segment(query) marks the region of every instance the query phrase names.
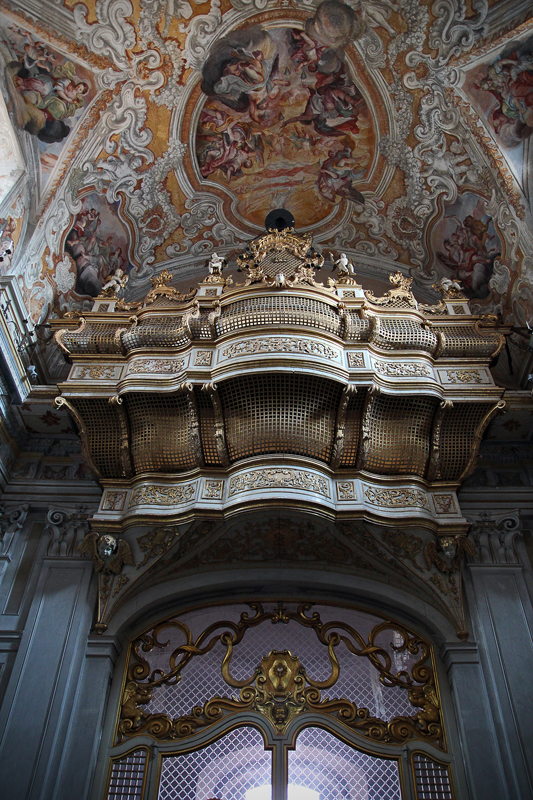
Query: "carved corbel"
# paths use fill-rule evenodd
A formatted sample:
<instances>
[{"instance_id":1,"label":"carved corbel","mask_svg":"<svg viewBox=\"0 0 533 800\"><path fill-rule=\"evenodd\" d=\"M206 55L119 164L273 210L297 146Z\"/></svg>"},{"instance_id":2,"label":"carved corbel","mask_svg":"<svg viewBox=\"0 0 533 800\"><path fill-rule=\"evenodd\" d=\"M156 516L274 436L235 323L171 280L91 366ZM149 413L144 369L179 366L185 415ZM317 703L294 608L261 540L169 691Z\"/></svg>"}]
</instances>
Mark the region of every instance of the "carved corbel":
<instances>
[{"instance_id":1,"label":"carved corbel","mask_svg":"<svg viewBox=\"0 0 533 800\"><path fill-rule=\"evenodd\" d=\"M116 349L118 353L123 353L124 349L122 339L123 334L137 327L138 323L138 316L132 315L127 321L131 323L129 328L123 327L118 328L115 333L113 338L113 342Z\"/></svg>"},{"instance_id":2,"label":"carved corbel","mask_svg":"<svg viewBox=\"0 0 533 800\"><path fill-rule=\"evenodd\" d=\"M123 472L124 477L131 478L134 473L131 456L130 445L130 437L129 426L126 411L123 403L123 399L117 395L109 399L109 404L116 409L119 422L121 435L120 446L120 453Z\"/></svg>"},{"instance_id":3,"label":"carved corbel","mask_svg":"<svg viewBox=\"0 0 533 800\"><path fill-rule=\"evenodd\" d=\"M0 556L9 556L9 554L14 537L22 528L27 516L29 509L29 504L25 503L6 512L4 504L0 504Z\"/></svg>"},{"instance_id":4,"label":"carved corbel","mask_svg":"<svg viewBox=\"0 0 533 800\"><path fill-rule=\"evenodd\" d=\"M99 581L98 604L97 622L95 626L97 633L101 634L107 629L107 625L102 621L106 612L110 597L115 596L130 579L127 575L121 574L124 566L135 567L135 562L129 543L124 539L118 540L108 534L101 536L95 531L89 531L76 549L80 553L90 557L93 562L94 570L98 573Z\"/></svg>"},{"instance_id":5,"label":"carved corbel","mask_svg":"<svg viewBox=\"0 0 533 800\"><path fill-rule=\"evenodd\" d=\"M442 330L433 330L436 336L438 341L436 350L433 357L435 360L440 357L446 344L445 335Z\"/></svg>"},{"instance_id":6,"label":"carved corbel","mask_svg":"<svg viewBox=\"0 0 533 800\"><path fill-rule=\"evenodd\" d=\"M484 315L474 324L474 330L481 336L486 337L488 331L485 329L490 328L495 329L498 325L498 318L493 315ZM492 334L490 338L494 339L496 349L492 353L490 357L493 359L499 354L505 345L506 337L495 330L490 332Z\"/></svg>"},{"instance_id":7,"label":"carved corbel","mask_svg":"<svg viewBox=\"0 0 533 800\"><path fill-rule=\"evenodd\" d=\"M463 472L459 478L459 482L463 482L466 478L470 476L475 469L479 458L479 448L483 434L487 426L494 416L505 409L507 404L504 400L499 400L485 415L477 427L474 436L471 449L471 456Z\"/></svg>"},{"instance_id":8,"label":"carved corbel","mask_svg":"<svg viewBox=\"0 0 533 800\"><path fill-rule=\"evenodd\" d=\"M215 442L218 456L222 466L228 466L230 462L226 443L224 421L222 406L218 392L216 383L209 382L203 385L201 390L207 392L210 396L214 411L215 423Z\"/></svg>"},{"instance_id":9,"label":"carved corbel","mask_svg":"<svg viewBox=\"0 0 533 800\"><path fill-rule=\"evenodd\" d=\"M213 304L213 311L208 314L208 326L211 334L211 338L215 339L217 334L216 329L216 324L221 314L221 310L220 301L214 299Z\"/></svg>"},{"instance_id":10,"label":"carved corbel","mask_svg":"<svg viewBox=\"0 0 533 800\"><path fill-rule=\"evenodd\" d=\"M440 438L443 421L447 411L453 409L453 401L448 399L441 401L435 415L433 423L433 428L431 436L431 442L430 457L428 466L426 479L431 482L438 479L440 468Z\"/></svg>"},{"instance_id":11,"label":"carved corbel","mask_svg":"<svg viewBox=\"0 0 533 800\"><path fill-rule=\"evenodd\" d=\"M193 385L189 381L181 385L187 390L187 396L189 416L189 433L194 451L197 466L201 468L205 466L204 458L201 443L199 416Z\"/></svg>"},{"instance_id":12,"label":"carved corbel","mask_svg":"<svg viewBox=\"0 0 533 800\"><path fill-rule=\"evenodd\" d=\"M99 480L102 476L91 456L87 429L84 420L72 403L62 396L54 399L54 404L58 409L65 407L73 418L77 426L81 444L82 453L91 470Z\"/></svg>"},{"instance_id":13,"label":"carved corbel","mask_svg":"<svg viewBox=\"0 0 533 800\"><path fill-rule=\"evenodd\" d=\"M369 451L371 436L371 420L374 406L377 398L381 392L381 387L373 383L367 391L362 412L361 435L356 462L356 470L364 469Z\"/></svg>"},{"instance_id":14,"label":"carved corbel","mask_svg":"<svg viewBox=\"0 0 533 800\"><path fill-rule=\"evenodd\" d=\"M357 392L357 387L354 385L347 385L344 389L341 397L337 414L335 440L330 464L333 469L339 468L341 462L345 444L345 429L347 408L350 400Z\"/></svg>"},{"instance_id":15,"label":"carved corbel","mask_svg":"<svg viewBox=\"0 0 533 800\"><path fill-rule=\"evenodd\" d=\"M364 313L364 317L368 319L370 328L369 331L368 342L371 343L375 341L380 336L381 328L380 318L374 314Z\"/></svg>"},{"instance_id":16,"label":"carved corbel","mask_svg":"<svg viewBox=\"0 0 533 800\"><path fill-rule=\"evenodd\" d=\"M182 324L183 330L186 336L192 341L194 338L194 334L192 331L191 324L192 320L199 319L200 315L200 309L199 300L194 300L192 309L191 309L185 313L182 319Z\"/></svg>"}]
</instances>

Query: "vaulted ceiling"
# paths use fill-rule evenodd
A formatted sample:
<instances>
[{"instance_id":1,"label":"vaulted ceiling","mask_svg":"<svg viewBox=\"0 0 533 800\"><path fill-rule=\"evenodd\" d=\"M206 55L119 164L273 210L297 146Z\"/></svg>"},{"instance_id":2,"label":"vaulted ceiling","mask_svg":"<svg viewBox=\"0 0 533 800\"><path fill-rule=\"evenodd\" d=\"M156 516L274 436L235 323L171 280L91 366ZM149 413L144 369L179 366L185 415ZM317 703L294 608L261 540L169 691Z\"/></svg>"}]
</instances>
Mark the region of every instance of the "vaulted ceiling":
<instances>
[{"instance_id":1,"label":"vaulted ceiling","mask_svg":"<svg viewBox=\"0 0 533 800\"><path fill-rule=\"evenodd\" d=\"M0 268L3 275L13 275L33 325L69 311L87 310L106 279L118 268L129 270L128 295L144 296L154 273L170 268L177 284L188 287L205 272L207 259L215 250L230 261L244 241L262 233L266 214L274 207L289 208L300 231L309 231L326 259L346 251L363 283L382 282L397 267L414 278L418 293L431 299L433 282L444 276L462 281L474 312L496 314L522 331L513 335L515 363L525 355L527 323L533 321L533 136L533 12L530 1L378 0L371 2L268 0L12 0L0 2L0 60L2 89L0 139ZM507 360L501 379L515 385ZM54 377L54 364L49 360L49 379Z\"/></svg>"}]
</instances>

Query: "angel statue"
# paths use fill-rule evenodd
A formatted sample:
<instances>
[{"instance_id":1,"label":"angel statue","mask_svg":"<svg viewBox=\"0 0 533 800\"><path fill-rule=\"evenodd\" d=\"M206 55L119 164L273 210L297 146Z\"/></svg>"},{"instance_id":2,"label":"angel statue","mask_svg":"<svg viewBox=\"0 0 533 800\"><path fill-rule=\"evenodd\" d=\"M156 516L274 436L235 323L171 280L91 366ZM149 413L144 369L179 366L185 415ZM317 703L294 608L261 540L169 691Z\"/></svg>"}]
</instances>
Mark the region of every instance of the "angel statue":
<instances>
[{"instance_id":1,"label":"angel statue","mask_svg":"<svg viewBox=\"0 0 533 800\"><path fill-rule=\"evenodd\" d=\"M77 549L80 553L89 555L93 561L95 571L107 574L111 572L115 574L119 574L124 564L131 566L135 566L135 564L129 544L123 538L118 541L112 536L107 534L102 536L91 530L81 542Z\"/></svg>"},{"instance_id":2,"label":"angel statue","mask_svg":"<svg viewBox=\"0 0 533 800\"><path fill-rule=\"evenodd\" d=\"M103 287L100 293L100 296L111 297L117 297L120 290L125 287L128 280L128 277L121 268L118 268Z\"/></svg>"},{"instance_id":3,"label":"angel statue","mask_svg":"<svg viewBox=\"0 0 533 800\"><path fill-rule=\"evenodd\" d=\"M447 277L442 277L438 285L446 293L453 289L460 292L463 288L461 282L457 280L453 280Z\"/></svg>"},{"instance_id":4,"label":"angel statue","mask_svg":"<svg viewBox=\"0 0 533 800\"><path fill-rule=\"evenodd\" d=\"M330 257L334 265L333 269L337 268L337 272L339 281L345 280L355 275L355 271L352 262L348 258L345 253L341 253L340 257L336 260L333 253L330 252Z\"/></svg>"},{"instance_id":5,"label":"angel statue","mask_svg":"<svg viewBox=\"0 0 533 800\"><path fill-rule=\"evenodd\" d=\"M223 267L225 266L225 259L214 252L211 257L208 263L208 268L211 275L217 276L221 276Z\"/></svg>"}]
</instances>

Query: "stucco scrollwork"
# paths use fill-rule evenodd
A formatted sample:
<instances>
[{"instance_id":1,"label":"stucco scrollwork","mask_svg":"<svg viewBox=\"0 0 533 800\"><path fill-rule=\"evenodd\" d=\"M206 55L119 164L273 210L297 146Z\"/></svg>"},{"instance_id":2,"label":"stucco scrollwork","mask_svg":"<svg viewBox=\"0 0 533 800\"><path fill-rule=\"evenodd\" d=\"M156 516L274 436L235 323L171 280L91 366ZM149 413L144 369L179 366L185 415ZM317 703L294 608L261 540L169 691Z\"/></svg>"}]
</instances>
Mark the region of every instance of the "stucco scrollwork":
<instances>
[{"instance_id":1,"label":"stucco scrollwork","mask_svg":"<svg viewBox=\"0 0 533 800\"><path fill-rule=\"evenodd\" d=\"M374 369L380 374L389 377L432 377L432 372L428 366L421 364L417 364L374 361Z\"/></svg>"},{"instance_id":2,"label":"stucco scrollwork","mask_svg":"<svg viewBox=\"0 0 533 800\"><path fill-rule=\"evenodd\" d=\"M121 716L117 732L118 741L144 733L161 740L185 739L229 715L248 710L261 713L277 732L282 732L297 714L307 711L329 715L371 740L387 743L400 743L417 739L442 745L443 732L429 645L419 637L396 623L385 620L379 622L364 636L346 622L323 622L317 610L308 616L312 604L301 604L295 609L281 602L270 610L257 603L249 604L252 614L243 611L239 621L225 620L212 624L195 638L185 621L178 618L161 622L132 643L121 707ZM273 624L293 622L314 633L327 652L329 676L317 680L300 660L288 651L271 650L245 678L236 679L231 672L232 656L249 629L267 622ZM172 719L169 714L148 712L144 708L165 686L175 684L217 641L226 649L221 661L222 676L227 686L240 691L238 695L202 698L192 713ZM350 657L369 659L369 669L376 670L383 688L396 687L405 691L414 713L385 720L372 716L369 710L344 697L335 697L335 686L342 671L336 650L347 646ZM154 669L153 655L162 647L160 636L170 626L179 629L185 643L174 650L167 665L158 660L158 668ZM383 647L383 633L394 640L393 648ZM328 697L322 698L322 691L328 689Z\"/></svg>"},{"instance_id":3,"label":"stucco scrollwork","mask_svg":"<svg viewBox=\"0 0 533 800\"><path fill-rule=\"evenodd\" d=\"M197 486L197 482L193 482L182 486L169 487L159 486L145 486L136 490L132 495L130 506L145 504L166 505L172 505L187 502L194 498Z\"/></svg>"},{"instance_id":4,"label":"stucco scrollwork","mask_svg":"<svg viewBox=\"0 0 533 800\"><path fill-rule=\"evenodd\" d=\"M232 358L242 355L249 355L265 353L280 352L310 355L316 355L331 360L338 359L339 355L337 351L325 344L307 339L303 339L290 337L269 337L271 338L249 340L238 342L228 347L223 351L223 355L228 358Z\"/></svg>"},{"instance_id":5,"label":"stucco scrollwork","mask_svg":"<svg viewBox=\"0 0 533 800\"><path fill-rule=\"evenodd\" d=\"M401 489L374 489L370 487L365 487L364 494L367 501L374 505L390 508L403 507L415 507L424 508L428 506L426 495L421 491L413 488Z\"/></svg>"},{"instance_id":6,"label":"stucco scrollwork","mask_svg":"<svg viewBox=\"0 0 533 800\"><path fill-rule=\"evenodd\" d=\"M463 370L447 370L446 372L449 383L474 383L478 384L484 382L479 370L469 369Z\"/></svg>"},{"instance_id":7,"label":"stucco scrollwork","mask_svg":"<svg viewBox=\"0 0 533 800\"><path fill-rule=\"evenodd\" d=\"M164 359L149 358L145 359L137 359L130 364L127 372L135 374L143 373L162 374L176 374L182 371L185 363L183 359Z\"/></svg>"},{"instance_id":8,"label":"stucco scrollwork","mask_svg":"<svg viewBox=\"0 0 533 800\"><path fill-rule=\"evenodd\" d=\"M245 475L234 476L230 479L229 490L229 497L233 497L239 493L264 489L275 488L295 489L317 493L329 498L330 494L329 482L324 478L304 470L287 468L270 468L268 469L254 470Z\"/></svg>"}]
</instances>

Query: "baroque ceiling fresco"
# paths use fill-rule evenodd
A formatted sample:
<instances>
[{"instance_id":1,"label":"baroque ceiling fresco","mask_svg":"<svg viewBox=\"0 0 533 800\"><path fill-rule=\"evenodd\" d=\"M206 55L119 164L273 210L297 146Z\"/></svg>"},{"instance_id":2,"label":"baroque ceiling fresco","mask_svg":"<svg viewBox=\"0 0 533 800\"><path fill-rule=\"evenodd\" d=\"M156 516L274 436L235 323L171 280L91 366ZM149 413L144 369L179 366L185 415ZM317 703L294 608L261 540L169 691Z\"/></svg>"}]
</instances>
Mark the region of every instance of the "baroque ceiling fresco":
<instances>
[{"instance_id":1,"label":"baroque ceiling fresco","mask_svg":"<svg viewBox=\"0 0 533 800\"><path fill-rule=\"evenodd\" d=\"M431 300L434 283L444 276L461 281L475 313L491 313L523 330L533 321L533 180L533 11L530 0L520 2L476 0L374 0L84 0L1 0L0 5L0 274L13 277L44 346L48 335L44 325L50 317L86 310L117 268L128 273L127 298L144 296L154 274L169 268L177 285L187 288L206 272L208 259L215 251L230 263L244 242L264 232L264 217L274 208L286 208L294 215L297 230L310 233L329 270L340 252L346 252L363 282L382 281L399 268L414 279L415 290ZM524 338L515 333L511 342L523 349ZM49 378L54 378L54 365L49 358Z\"/></svg>"}]
</instances>

